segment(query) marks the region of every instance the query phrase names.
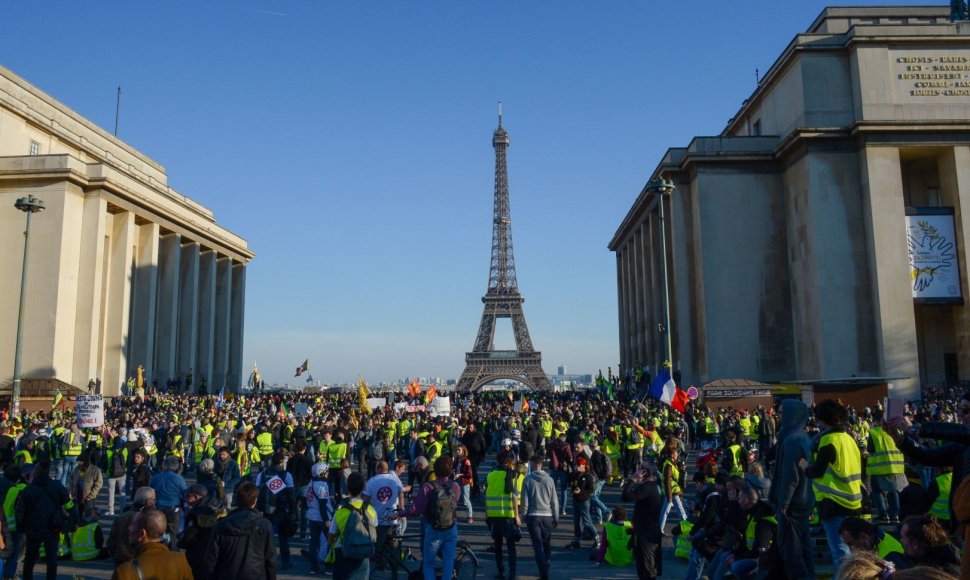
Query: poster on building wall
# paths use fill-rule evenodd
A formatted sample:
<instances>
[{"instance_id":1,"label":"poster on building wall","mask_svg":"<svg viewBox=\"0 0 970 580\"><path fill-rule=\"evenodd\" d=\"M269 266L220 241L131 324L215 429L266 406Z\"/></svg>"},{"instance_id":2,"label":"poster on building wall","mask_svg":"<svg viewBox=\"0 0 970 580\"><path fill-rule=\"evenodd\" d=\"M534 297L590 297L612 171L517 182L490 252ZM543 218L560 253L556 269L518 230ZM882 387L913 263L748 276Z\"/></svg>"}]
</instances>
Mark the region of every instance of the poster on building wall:
<instances>
[{"instance_id":1,"label":"poster on building wall","mask_svg":"<svg viewBox=\"0 0 970 580\"><path fill-rule=\"evenodd\" d=\"M77 395L76 405L77 424L81 428L102 427L104 424L104 404L102 395Z\"/></svg>"},{"instance_id":2,"label":"poster on building wall","mask_svg":"<svg viewBox=\"0 0 970 580\"><path fill-rule=\"evenodd\" d=\"M906 220L911 289L914 300L921 303L962 303L962 292L955 234L954 217L952 208L911 208L907 210Z\"/></svg>"}]
</instances>

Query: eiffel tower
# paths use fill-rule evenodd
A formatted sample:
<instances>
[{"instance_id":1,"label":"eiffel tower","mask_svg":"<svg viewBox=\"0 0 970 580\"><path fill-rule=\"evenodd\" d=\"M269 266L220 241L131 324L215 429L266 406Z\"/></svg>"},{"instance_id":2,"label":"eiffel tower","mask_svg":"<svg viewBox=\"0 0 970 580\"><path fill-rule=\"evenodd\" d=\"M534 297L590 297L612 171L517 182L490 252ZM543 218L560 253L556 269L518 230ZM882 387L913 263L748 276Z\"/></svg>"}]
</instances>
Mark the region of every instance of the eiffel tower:
<instances>
[{"instance_id":1,"label":"eiffel tower","mask_svg":"<svg viewBox=\"0 0 970 580\"><path fill-rule=\"evenodd\" d=\"M541 353L534 349L525 319L522 305L525 301L517 285L512 242L506 152L510 142L508 134L502 125L502 112L500 103L498 125L493 135L492 143L495 150L495 184L491 256L488 289L483 298L484 309L473 351L466 353L466 367L457 384L457 391L474 391L495 380L512 379L536 390L551 390L551 386L541 364ZM506 351L494 349L495 324L498 318L511 318L516 350Z\"/></svg>"}]
</instances>

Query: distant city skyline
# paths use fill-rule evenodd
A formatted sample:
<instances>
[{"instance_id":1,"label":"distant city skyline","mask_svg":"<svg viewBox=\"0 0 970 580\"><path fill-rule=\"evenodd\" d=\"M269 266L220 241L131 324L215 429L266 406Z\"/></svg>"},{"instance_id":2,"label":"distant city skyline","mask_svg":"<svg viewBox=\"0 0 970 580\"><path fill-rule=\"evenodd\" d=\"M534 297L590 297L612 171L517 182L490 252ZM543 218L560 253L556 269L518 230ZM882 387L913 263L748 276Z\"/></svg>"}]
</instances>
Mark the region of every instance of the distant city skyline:
<instances>
[{"instance_id":1,"label":"distant city skyline","mask_svg":"<svg viewBox=\"0 0 970 580\"><path fill-rule=\"evenodd\" d=\"M597 5L579 1L458 4L444 1L354 3L238 0L230 5L210 0L168 5L107 0L94 5L39 0L4 5L9 25L0 39L3 65L111 133L114 128L117 87L122 88L117 136L166 168L172 188L212 210L219 224L244 237L256 256L247 269L243 384L255 359L267 384L294 383L294 368L309 358L312 377L325 383L386 382L405 376L459 377L474 341L488 279L494 161L491 140L500 100L511 141L508 157L512 224L517 273L531 336L547 373L560 365L584 373L618 371L616 264L607 244L666 148L686 145L693 135L717 135L756 86L757 76L831 2L751 0L740 4L640 3ZM856 0L857 5L934 5L928 1ZM512 344L511 327L500 327L496 347Z\"/></svg>"}]
</instances>

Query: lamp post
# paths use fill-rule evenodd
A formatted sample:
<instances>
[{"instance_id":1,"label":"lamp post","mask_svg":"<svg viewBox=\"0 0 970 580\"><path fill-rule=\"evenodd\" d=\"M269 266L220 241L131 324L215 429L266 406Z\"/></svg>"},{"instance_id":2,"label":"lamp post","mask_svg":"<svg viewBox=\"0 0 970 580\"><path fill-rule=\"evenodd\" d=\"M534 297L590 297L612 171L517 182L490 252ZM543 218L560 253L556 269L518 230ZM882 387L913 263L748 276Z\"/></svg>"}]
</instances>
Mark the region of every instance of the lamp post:
<instances>
[{"instance_id":1,"label":"lamp post","mask_svg":"<svg viewBox=\"0 0 970 580\"><path fill-rule=\"evenodd\" d=\"M21 358L23 338L23 321L24 317L28 259L29 238L31 219L32 214L42 212L45 208L43 202L31 195L17 199L14 205L16 209L27 213L26 228L24 234L25 238L21 280L19 307L13 376L13 382L11 412L11 417L19 416L21 376Z\"/></svg>"},{"instance_id":2,"label":"lamp post","mask_svg":"<svg viewBox=\"0 0 970 580\"><path fill-rule=\"evenodd\" d=\"M659 327L659 334L663 335L664 341L664 361L670 363L670 372L673 377L672 335L670 329L670 308L669 285L667 268L666 229L664 207L664 201L674 191L675 187L672 181L662 176L658 176L650 181L647 186L648 191L658 195L658 200L660 231L661 275L661 281L663 293L663 321Z\"/></svg>"}]
</instances>

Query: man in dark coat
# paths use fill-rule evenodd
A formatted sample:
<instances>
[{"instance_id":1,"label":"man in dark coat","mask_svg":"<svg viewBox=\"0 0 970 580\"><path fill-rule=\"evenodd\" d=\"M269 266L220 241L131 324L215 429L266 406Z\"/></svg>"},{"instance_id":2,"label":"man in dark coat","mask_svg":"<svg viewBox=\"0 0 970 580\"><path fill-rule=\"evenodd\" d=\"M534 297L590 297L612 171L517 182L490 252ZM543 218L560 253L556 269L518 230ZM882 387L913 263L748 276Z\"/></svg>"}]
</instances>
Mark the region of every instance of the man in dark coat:
<instances>
[{"instance_id":1,"label":"man in dark coat","mask_svg":"<svg viewBox=\"0 0 970 580\"><path fill-rule=\"evenodd\" d=\"M815 502L809 478L800 466L800 461L812 462L811 443L805 428L808 418L808 408L802 401L788 399L781 404L781 420L776 449L774 470L768 501L775 507L777 524L777 545L785 570L789 578L814 578L814 551L810 534L809 522Z\"/></svg>"},{"instance_id":2,"label":"man in dark coat","mask_svg":"<svg viewBox=\"0 0 970 580\"><path fill-rule=\"evenodd\" d=\"M487 450L485 440L482 434L478 429L475 423L471 422L461 437L461 440L468 450L469 456L471 463L473 476L472 487L473 495L477 496L480 490L479 485L479 466Z\"/></svg>"},{"instance_id":3,"label":"man in dark coat","mask_svg":"<svg viewBox=\"0 0 970 580\"><path fill-rule=\"evenodd\" d=\"M71 507L69 494L61 483L50 478L50 463L45 461L37 464L34 470L33 480L21 493L16 502L15 510L17 529L26 537L26 546L23 573L24 580L30 580L33 575L33 568L38 558L41 545L45 548L46 572L47 580L57 580L57 549L59 533L69 525L64 510Z\"/></svg>"},{"instance_id":4,"label":"man in dark coat","mask_svg":"<svg viewBox=\"0 0 970 580\"><path fill-rule=\"evenodd\" d=\"M238 486L235 493L238 508L217 523L205 554L206 578L210 580L276 580L275 548L273 542L273 531L271 523L254 509L260 492L254 483L246 482Z\"/></svg>"},{"instance_id":5,"label":"man in dark coat","mask_svg":"<svg viewBox=\"0 0 970 580\"><path fill-rule=\"evenodd\" d=\"M632 522L635 543L634 556L638 577L642 580L651 580L662 576L662 559L661 550L662 536L659 522L664 499L659 482L656 466L651 462L645 461L632 477L624 482L622 489L622 501L635 501Z\"/></svg>"}]
</instances>

